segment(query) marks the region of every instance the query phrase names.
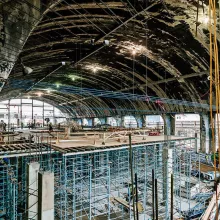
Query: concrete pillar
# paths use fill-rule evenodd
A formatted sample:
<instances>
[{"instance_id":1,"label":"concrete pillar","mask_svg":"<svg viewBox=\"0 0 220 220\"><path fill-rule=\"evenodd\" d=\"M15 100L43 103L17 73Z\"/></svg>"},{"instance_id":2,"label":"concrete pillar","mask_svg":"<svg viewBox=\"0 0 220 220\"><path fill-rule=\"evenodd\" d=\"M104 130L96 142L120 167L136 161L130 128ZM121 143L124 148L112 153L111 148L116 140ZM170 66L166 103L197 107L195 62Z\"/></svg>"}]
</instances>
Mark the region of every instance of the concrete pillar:
<instances>
[{"instance_id":1,"label":"concrete pillar","mask_svg":"<svg viewBox=\"0 0 220 220\"><path fill-rule=\"evenodd\" d=\"M94 118L89 118L87 119L88 123L88 126L94 126Z\"/></svg>"},{"instance_id":2,"label":"concrete pillar","mask_svg":"<svg viewBox=\"0 0 220 220\"><path fill-rule=\"evenodd\" d=\"M117 127L118 125L120 127L122 123L121 120L121 118L116 118Z\"/></svg>"},{"instance_id":3,"label":"concrete pillar","mask_svg":"<svg viewBox=\"0 0 220 220\"><path fill-rule=\"evenodd\" d=\"M27 184L26 186L27 194L26 200L27 198L27 207L26 218L29 219L37 220L38 206L38 193L37 195L38 187L38 173L40 168L40 164L36 162L32 162L34 163L27 164Z\"/></svg>"},{"instance_id":4,"label":"concrete pillar","mask_svg":"<svg viewBox=\"0 0 220 220\"><path fill-rule=\"evenodd\" d=\"M79 125L83 125L83 119L81 118L79 119L78 120Z\"/></svg>"},{"instance_id":5,"label":"concrete pillar","mask_svg":"<svg viewBox=\"0 0 220 220\"><path fill-rule=\"evenodd\" d=\"M123 127L125 126L125 119L123 115L121 118L121 121L120 126Z\"/></svg>"},{"instance_id":6,"label":"concrete pillar","mask_svg":"<svg viewBox=\"0 0 220 220\"><path fill-rule=\"evenodd\" d=\"M143 129L144 128L147 126L146 115L141 115L142 125Z\"/></svg>"},{"instance_id":7,"label":"concrete pillar","mask_svg":"<svg viewBox=\"0 0 220 220\"><path fill-rule=\"evenodd\" d=\"M212 151L211 142L212 138L211 123L210 115L208 114L201 114L200 117L200 150L205 153L210 153L208 152Z\"/></svg>"},{"instance_id":8,"label":"concrete pillar","mask_svg":"<svg viewBox=\"0 0 220 220\"><path fill-rule=\"evenodd\" d=\"M88 121L84 118L82 118L82 126L88 125L87 122Z\"/></svg>"},{"instance_id":9,"label":"concrete pillar","mask_svg":"<svg viewBox=\"0 0 220 220\"><path fill-rule=\"evenodd\" d=\"M103 124L108 124L107 119L107 117L103 117L105 118L99 118L100 123Z\"/></svg>"},{"instance_id":10,"label":"concrete pillar","mask_svg":"<svg viewBox=\"0 0 220 220\"><path fill-rule=\"evenodd\" d=\"M90 118L88 120L87 118L88 126L92 126L92 121Z\"/></svg>"},{"instance_id":11,"label":"concrete pillar","mask_svg":"<svg viewBox=\"0 0 220 220\"><path fill-rule=\"evenodd\" d=\"M111 124L111 117L106 117L106 122L107 124Z\"/></svg>"},{"instance_id":12,"label":"concrete pillar","mask_svg":"<svg viewBox=\"0 0 220 220\"><path fill-rule=\"evenodd\" d=\"M116 120L117 126L124 127L125 125L124 116L119 117L115 118Z\"/></svg>"},{"instance_id":13,"label":"concrete pillar","mask_svg":"<svg viewBox=\"0 0 220 220\"><path fill-rule=\"evenodd\" d=\"M164 135L170 136L171 135L175 135L175 114L163 114L162 117L164 121Z\"/></svg>"},{"instance_id":14,"label":"concrete pillar","mask_svg":"<svg viewBox=\"0 0 220 220\"><path fill-rule=\"evenodd\" d=\"M170 193L171 195L171 175L173 172L173 149L170 149L168 145L167 147L163 148L163 156L162 154L163 162L163 198L166 202L166 209L170 210L170 206L171 198ZM169 213L170 211L166 212Z\"/></svg>"},{"instance_id":15,"label":"concrete pillar","mask_svg":"<svg viewBox=\"0 0 220 220\"><path fill-rule=\"evenodd\" d=\"M81 122L81 118L73 118L72 120L76 123L80 125L81 125L82 121Z\"/></svg>"},{"instance_id":16,"label":"concrete pillar","mask_svg":"<svg viewBox=\"0 0 220 220\"><path fill-rule=\"evenodd\" d=\"M54 173L48 172L38 173L38 220L54 220Z\"/></svg>"},{"instance_id":17,"label":"concrete pillar","mask_svg":"<svg viewBox=\"0 0 220 220\"><path fill-rule=\"evenodd\" d=\"M137 128L142 128L143 127L142 120L142 115L136 115L138 116L134 116L136 120L137 124Z\"/></svg>"},{"instance_id":18,"label":"concrete pillar","mask_svg":"<svg viewBox=\"0 0 220 220\"><path fill-rule=\"evenodd\" d=\"M95 118L91 118L93 128L95 125Z\"/></svg>"}]
</instances>

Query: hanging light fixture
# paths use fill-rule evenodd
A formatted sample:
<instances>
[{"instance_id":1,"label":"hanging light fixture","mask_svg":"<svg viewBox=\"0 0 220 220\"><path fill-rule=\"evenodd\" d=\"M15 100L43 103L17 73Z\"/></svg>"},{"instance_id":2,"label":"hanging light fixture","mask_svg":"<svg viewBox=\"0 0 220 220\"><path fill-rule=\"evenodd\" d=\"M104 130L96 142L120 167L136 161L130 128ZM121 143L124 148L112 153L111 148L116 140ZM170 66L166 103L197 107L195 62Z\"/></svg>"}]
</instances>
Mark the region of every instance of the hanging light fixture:
<instances>
[{"instance_id":1,"label":"hanging light fixture","mask_svg":"<svg viewBox=\"0 0 220 220\"><path fill-rule=\"evenodd\" d=\"M95 74L97 72L97 68L95 67L93 67L92 70Z\"/></svg>"},{"instance_id":2,"label":"hanging light fixture","mask_svg":"<svg viewBox=\"0 0 220 220\"><path fill-rule=\"evenodd\" d=\"M22 69L23 76L25 76L33 72L33 69L29 67L25 66L21 61Z\"/></svg>"}]
</instances>

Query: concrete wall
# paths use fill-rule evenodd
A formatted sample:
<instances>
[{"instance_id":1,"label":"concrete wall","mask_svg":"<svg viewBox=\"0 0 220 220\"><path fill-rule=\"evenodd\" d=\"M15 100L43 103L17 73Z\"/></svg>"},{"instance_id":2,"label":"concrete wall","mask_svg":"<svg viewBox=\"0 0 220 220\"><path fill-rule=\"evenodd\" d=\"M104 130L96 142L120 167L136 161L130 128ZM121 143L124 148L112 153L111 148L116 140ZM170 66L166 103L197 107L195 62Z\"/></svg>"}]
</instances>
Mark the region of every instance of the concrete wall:
<instances>
[{"instance_id":1,"label":"concrete wall","mask_svg":"<svg viewBox=\"0 0 220 220\"><path fill-rule=\"evenodd\" d=\"M38 173L38 220L54 220L54 173L48 172Z\"/></svg>"},{"instance_id":2,"label":"concrete wall","mask_svg":"<svg viewBox=\"0 0 220 220\"><path fill-rule=\"evenodd\" d=\"M38 202L38 197L37 193L38 187L38 173L40 168L40 164L36 162L32 162L34 163L27 164L27 208L28 210L26 214L27 219L37 220Z\"/></svg>"}]
</instances>

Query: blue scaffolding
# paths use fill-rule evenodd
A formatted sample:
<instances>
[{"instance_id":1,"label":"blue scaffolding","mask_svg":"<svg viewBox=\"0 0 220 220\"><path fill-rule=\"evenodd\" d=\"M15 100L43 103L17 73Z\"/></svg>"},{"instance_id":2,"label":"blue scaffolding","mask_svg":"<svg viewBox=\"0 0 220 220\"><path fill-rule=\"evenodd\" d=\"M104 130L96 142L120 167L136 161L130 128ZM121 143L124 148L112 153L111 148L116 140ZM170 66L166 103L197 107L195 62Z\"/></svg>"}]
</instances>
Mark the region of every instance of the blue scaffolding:
<instances>
[{"instance_id":1,"label":"blue scaffolding","mask_svg":"<svg viewBox=\"0 0 220 220\"><path fill-rule=\"evenodd\" d=\"M55 212L55 218L65 220L79 220L100 218L105 219L133 219L133 213L132 197L129 188L131 181L128 146L126 145L108 148L89 150L83 149L76 151L62 153L50 148L53 146L49 145L34 154L26 154L12 155L0 164L0 195L0 214L3 219L24 219L27 211L26 197L28 196L26 187L27 171L26 164L33 162L39 162L41 171L50 171L54 172ZM132 145L132 168L137 175L138 183L138 190L139 202L142 207L139 214L144 219L148 219L152 217L153 213L152 207L156 208L152 198L157 196L158 202L158 217L164 219L170 219L170 176L172 172L174 176L174 205L175 213L186 218L191 214L194 207L194 213L203 211L204 196L200 198L200 190L195 198L193 198L190 192L192 177L191 172L193 167L189 164L197 164L199 155L195 155L193 151L183 150L185 146L196 140L188 138L185 142L181 141L173 140L151 143ZM153 184L152 169L154 172L154 178L157 179L157 195L153 195ZM163 150L170 148L173 152L171 160L167 160ZM185 188L185 192L184 199L181 199L183 191L181 187L184 182ZM187 203L188 209L183 209L183 204ZM194 199L194 204L190 203Z\"/></svg>"}]
</instances>

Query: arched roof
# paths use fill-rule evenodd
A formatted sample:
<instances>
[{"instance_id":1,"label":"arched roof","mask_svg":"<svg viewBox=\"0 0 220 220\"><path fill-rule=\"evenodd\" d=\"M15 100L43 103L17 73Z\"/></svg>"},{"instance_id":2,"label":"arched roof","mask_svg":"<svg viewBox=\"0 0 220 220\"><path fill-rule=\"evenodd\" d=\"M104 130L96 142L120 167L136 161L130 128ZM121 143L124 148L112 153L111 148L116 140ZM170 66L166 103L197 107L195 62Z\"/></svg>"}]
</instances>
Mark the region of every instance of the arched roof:
<instances>
[{"instance_id":1,"label":"arched roof","mask_svg":"<svg viewBox=\"0 0 220 220\"><path fill-rule=\"evenodd\" d=\"M6 95L11 97L31 95L36 96L39 91L43 92L43 98L71 110L75 116L85 115L92 116L98 115L123 114L134 112L144 113L157 111L178 112L189 112L207 110L209 83L208 78L209 60L208 29L207 18L208 12L207 1L199 1L198 13L200 17L196 20L198 1L194 0L114 0L62 0L50 2L41 0L42 16L37 22L26 42L2 92L2 96ZM28 75L23 76L21 62L26 66L35 70ZM30 4L25 0L21 0L22 4ZM175 100L186 100L185 104ZM197 104L191 102L201 103L203 108ZM62 65L62 60L67 65ZM48 94L47 89L52 90Z\"/></svg>"}]
</instances>

